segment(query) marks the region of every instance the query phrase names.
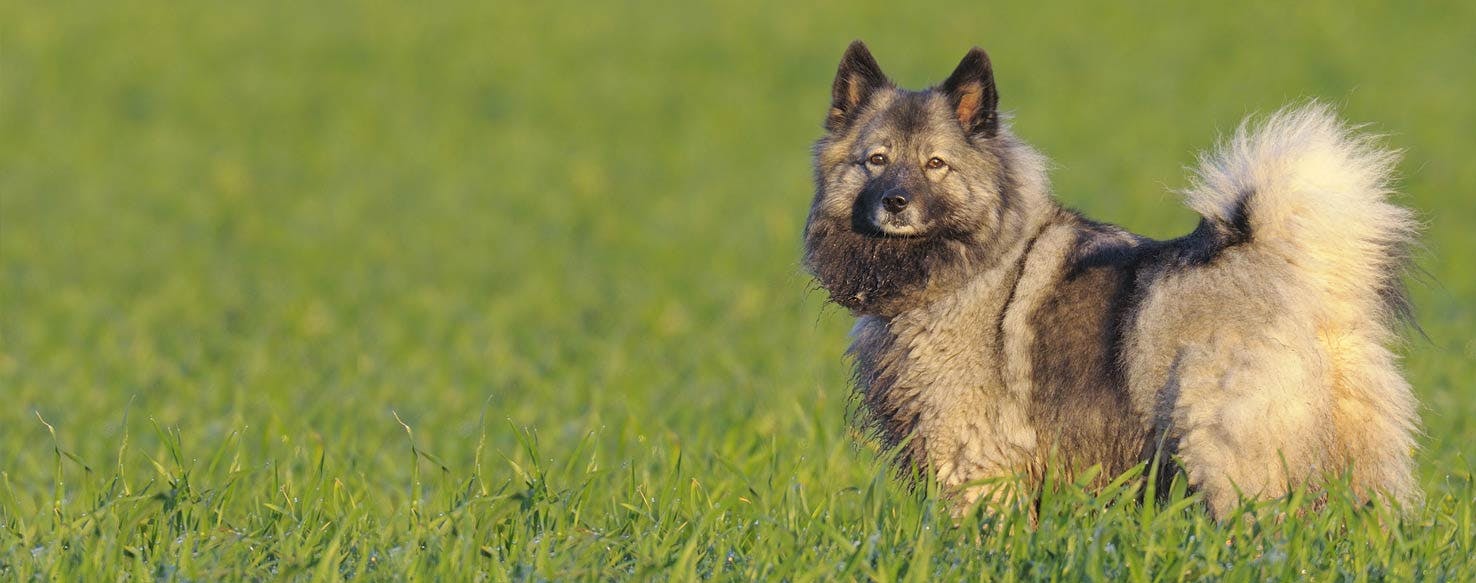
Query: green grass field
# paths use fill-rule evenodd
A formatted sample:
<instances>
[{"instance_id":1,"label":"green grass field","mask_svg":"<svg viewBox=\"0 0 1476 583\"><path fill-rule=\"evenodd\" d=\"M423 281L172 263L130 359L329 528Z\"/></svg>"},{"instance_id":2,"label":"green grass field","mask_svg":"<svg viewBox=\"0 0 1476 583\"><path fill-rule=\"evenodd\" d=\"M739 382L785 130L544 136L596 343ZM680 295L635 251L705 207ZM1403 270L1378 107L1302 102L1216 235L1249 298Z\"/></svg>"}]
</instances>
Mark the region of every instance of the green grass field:
<instances>
[{"instance_id":1,"label":"green grass field","mask_svg":"<svg viewBox=\"0 0 1476 583\"><path fill-rule=\"evenodd\" d=\"M1476 439L1476 98L1476 2L1435 5L1350 3L1001 6L766 2L695 5L643 3L41 2L0 5L0 580L432 579L1101 580L1469 580L1476 576L1476 490L1470 444ZM913 87L941 80L973 43L989 48L1018 132L1053 157L1060 197L1094 216L1159 238L1188 232L1196 219L1175 200L1188 163L1243 116L1314 96L1329 100L1406 151L1401 190L1429 224L1414 295L1424 330L1402 348L1428 427L1417 459L1428 503L1400 522L1338 500L1307 514L1300 498L1272 505L1296 519L1215 523L1181 490L1159 504L1138 505L1131 482L1096 495L1065 484L1045 497L1038 527L1019 513L955 522L929 492L909 492L847 423L846 313L824 304L798 266L799 235L811 194L808 146L819 134L835 64L847 41L864 37L893 78Z\"/></svg>"}]
</instances>

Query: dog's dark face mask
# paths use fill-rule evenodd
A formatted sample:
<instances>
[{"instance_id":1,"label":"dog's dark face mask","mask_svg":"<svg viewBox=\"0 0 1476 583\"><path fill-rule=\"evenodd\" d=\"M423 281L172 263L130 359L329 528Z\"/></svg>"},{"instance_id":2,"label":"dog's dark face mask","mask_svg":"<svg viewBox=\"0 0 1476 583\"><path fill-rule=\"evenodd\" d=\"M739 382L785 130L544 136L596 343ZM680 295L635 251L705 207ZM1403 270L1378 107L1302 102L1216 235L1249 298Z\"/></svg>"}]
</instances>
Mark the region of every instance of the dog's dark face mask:
<instances>
[{"instance_id":1,"label":"dog's dark face mask","mask_svg":"<svg viewBox=\"0 0 1476 583\"><path fill-rule=\"evenodd\" d=\"M921 92L899 90L887 79L865 46L858 41L850 46L840 64L834 84L826 135L815 146L816 193L806 228L805 264L834 301L858 314L894 315L926 300L929 291L961 274L976 257L972 256L1001 222L1004 210L1004 162L995 150L998 128L997 99L990 63L982 50L972 49L945 83Z\"/></svg>"}]
</instances>

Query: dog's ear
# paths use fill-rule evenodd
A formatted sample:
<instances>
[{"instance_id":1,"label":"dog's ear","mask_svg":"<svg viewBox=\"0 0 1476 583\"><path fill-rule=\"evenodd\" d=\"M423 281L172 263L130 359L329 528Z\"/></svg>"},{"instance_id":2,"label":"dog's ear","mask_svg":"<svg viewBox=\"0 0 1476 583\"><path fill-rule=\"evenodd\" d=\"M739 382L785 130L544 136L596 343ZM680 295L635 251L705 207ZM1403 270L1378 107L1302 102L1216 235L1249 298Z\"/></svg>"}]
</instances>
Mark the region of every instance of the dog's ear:
<instances>
[{"instance_id":1,"label":"dog's ear","mask_svg":"<svg viewBox=\"0 0 1476 583\"><path fill-rule=\"evenodd\" d=\"M954 71L941 87L956 117L966 134L972 136L993 137L998 130L998 117L997 113L998 97L990 61L984 50L974 47L967 53Z\"/></svg>"},{"instance_id":2,"label":"dog's ear","mask_svg":"<svg viewBox=\"0 0 1476 583\"><path fill-rule=\"evenodd\" d=\"M891 86L891 82L887 78L870 52L863 42L856 40L849 45L840 62L832 89L832 105L825 125L828 130L834 132L846 127L855 120L860 111L875 92L879 89Z\"/></svg>"}]
</instances>

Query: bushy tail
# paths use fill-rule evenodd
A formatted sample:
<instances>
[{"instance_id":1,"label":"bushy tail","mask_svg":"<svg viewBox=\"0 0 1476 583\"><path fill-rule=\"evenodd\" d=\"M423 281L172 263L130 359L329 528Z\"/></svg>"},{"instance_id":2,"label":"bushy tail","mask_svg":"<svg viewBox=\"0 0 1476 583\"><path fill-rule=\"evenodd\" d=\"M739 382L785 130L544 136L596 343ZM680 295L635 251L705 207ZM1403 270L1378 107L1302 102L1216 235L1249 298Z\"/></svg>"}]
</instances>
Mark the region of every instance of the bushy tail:
<instances>
[{"instance_id":1,"label":"bushy tail","mask_svg":"<svg viewBox=\"0 0 1476 583\"><path fill-rule=\"evenodd\" d=\"M1328 105L1315 103L1281 110L1259 124L1244 122L1230 139L1211 154L1201 157L1197 181L1187 194L1187 205L1226 231L1243 231L1250 244L1290 260L1338 306L1353 309L1364 319L1374 317L1387 329L1408 313L1401 282L1419 226L1411 210L1390 203L1390 179L1400 153L1379 147L1374 136L1359 133L1338 120Z\"/></svg>"},{"instance_id":2,"label":"bushy tail","mask_svg":"<svg viewBox=\"0 0 1476 583\"><path fill-rule=\"evenodd\" d=\"M1308 296L1290 317L1310 317L1322 338L1332 366L1331 383L1339 439L1357 486L1410 502L1418 497L1410 465L1417 425L1416 404L1389 348L1410 312L1402 281L1419 226L1411 210L1390 203L1390 181L1399 153L1378 146L1375 138L1341 123L1327 105L1314 103L1281 111L1258 123L1244 123L1217 151L1202 157L1197 180L1187 194L1187 203L1223 233L1234 233L1253 255L1273 260L1293 273Z\"/></svg>"}]
</instances>

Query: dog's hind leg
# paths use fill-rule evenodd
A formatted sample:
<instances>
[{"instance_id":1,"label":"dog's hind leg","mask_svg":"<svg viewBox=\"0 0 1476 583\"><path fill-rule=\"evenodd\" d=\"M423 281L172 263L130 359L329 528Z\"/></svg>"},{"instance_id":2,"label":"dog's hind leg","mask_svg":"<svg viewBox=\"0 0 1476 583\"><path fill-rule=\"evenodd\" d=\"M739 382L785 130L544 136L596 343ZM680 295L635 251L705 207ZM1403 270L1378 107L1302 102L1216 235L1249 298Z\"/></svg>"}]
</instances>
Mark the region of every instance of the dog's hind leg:
<instances>
[{"instance_id":1,"label":"dog's hind leg","mask_svg":"<svg viewBox=\"0 0 1476 583\"><path fill-rule=\"evenodd\" d=\"M1224 519L1243 498L1269 499L1279 497L1302 484L1313 485L1326 473L1334 440L1331 397L1324 381L1327 367L1324 357L1299 348L1313 346L1294 332L1267 333L1250 337L1228 331L1212 335L1207 343L1185 346L1170 377L1161 414L1169 418L1169 435L1177 439L1179 458L1192 486L1203 493L1214 516Z\"/></svg>"},{"instance_id":2,"label":"dog's hind leg","mask_svg":"<svg viewBox=\"0 0 1476 583\"><path fill-rule=\"evenodd\" d=\"M1413 456L1417 423L1416 402L1408 384L1399 372L1393 354L1381 344L1355 331L1342 334L1324 336L1333 359L1333 418L1341 453L1356 494L1364 499L1386 497L1406 505L1419 502L1420 493L1413 476Z\"/></svg>"}]
</instances>

